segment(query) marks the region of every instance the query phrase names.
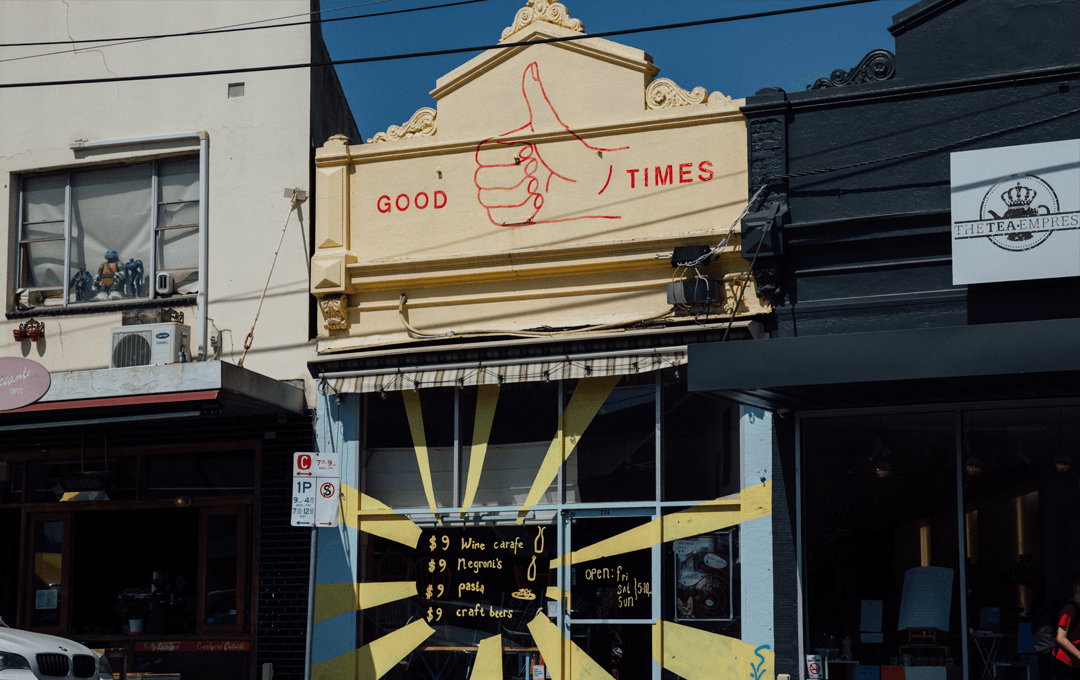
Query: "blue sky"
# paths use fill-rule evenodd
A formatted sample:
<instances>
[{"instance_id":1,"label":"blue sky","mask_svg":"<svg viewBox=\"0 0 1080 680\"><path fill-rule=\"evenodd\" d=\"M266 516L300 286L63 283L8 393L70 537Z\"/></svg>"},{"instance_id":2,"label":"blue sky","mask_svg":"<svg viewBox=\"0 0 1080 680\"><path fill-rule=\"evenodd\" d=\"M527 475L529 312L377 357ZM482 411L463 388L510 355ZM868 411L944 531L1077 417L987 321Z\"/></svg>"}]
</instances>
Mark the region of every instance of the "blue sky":
<instances>
[{"instance_id":1,"label":"blue sky","mask_svg":"<svg viewBox=\"0 0 1080 680\"><path fill-rule=\"evenodd\" d=\"M915 0L881 0L865 4L697 27L609 38L648 52L663 75L688 90L698 86L740 99L764 87L777 86L790 91L803 89L808 81L839 68L848 70L875 48L894 50L894 40L887 30L893 15L914 4ZM334 60L494 44L527 0L489 0L475 4L383 17L324 23L324 39ZM338 74L364 138L406 121L418 108L436 105L428 93L437 79L476 54L465 54L339 66ZM826 0L565 0L570 16L582 20L588 33L699 20L817 4ZM322 0L325 18L439 4L444 0L393 0L357 7L358 0Z\"/></svg>"}]
</instances>

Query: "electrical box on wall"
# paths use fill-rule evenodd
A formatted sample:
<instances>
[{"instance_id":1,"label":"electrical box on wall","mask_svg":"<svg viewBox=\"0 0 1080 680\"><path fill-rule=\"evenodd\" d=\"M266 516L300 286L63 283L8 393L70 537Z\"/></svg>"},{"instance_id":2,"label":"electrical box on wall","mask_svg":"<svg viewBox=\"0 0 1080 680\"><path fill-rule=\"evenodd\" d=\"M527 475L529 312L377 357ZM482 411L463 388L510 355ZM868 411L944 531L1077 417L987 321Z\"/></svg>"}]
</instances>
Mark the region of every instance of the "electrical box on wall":
<instances>
[{"instance_id":1,"label":"electrical box on wall","mask_svg":"<svg viewBox=\"0 0 1080 680\"><path fill-rule=\"evenodd\" d=\"M190 354L190 328L186 325L174 322L115 327L111 328L111 349L110 368L171 364L184 361Z\"/></svg>"}]
</instances>

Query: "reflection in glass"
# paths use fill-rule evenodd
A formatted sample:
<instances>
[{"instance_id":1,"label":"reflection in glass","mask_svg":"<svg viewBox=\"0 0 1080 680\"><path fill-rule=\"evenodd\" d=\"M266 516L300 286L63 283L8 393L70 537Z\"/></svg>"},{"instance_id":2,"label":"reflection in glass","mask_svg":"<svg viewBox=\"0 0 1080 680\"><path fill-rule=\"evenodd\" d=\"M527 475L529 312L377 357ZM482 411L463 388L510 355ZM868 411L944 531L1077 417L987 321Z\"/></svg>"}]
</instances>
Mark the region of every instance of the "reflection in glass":
<instances>
[{"instance_id":1,"label":"reflection in glass","mask_svg":"<svg viewBox=\"0 0 1080 680\"><path fill-rule=\"evenodd\" d=\"M54 627L60 625L59 609L62 584L64 521L40 521L34 523L34 545L32 603L30 622L32 627Z\"/></svg>"},{"instance_id":2,"label":"reflection in glass","mask_svg":"<svg viewBox=\"0 0 1080 680\"><path fill-rule=\"evenodd\" d=\"M428 504L411 428L405 397L402 392L386 392L385 399L370 394L366 400L363 492L394 508L426 508ZM454 388L431 388L411 392L407 398L419 400L423 434L427 449L428 467L423 473L430 474L437 507L453 507Z\"/></svg>"},{"instance_id":3,"label":"reflection in glass","mask_svg":"<svg viewBox=\"0 0 1080 680\"><path fill-rule=\"evenodd\" d=\"M959 542L957 518L955 415L939 413L809 419L802 419L802 457L809 636L810 648L840 649L844 638L851 638L855 660L868 665L888 664L908 638L897 630L906 572L926 565L948 569L952 597L938 598L948 623L937 635L937 644L958 652L962 642L960 611ZM862 642L864 601L880 602L882 614L878 626L883 642Z\"/></svg>"},{"instance_id":4,"label":"reflection in glass","mask_svg":"<svg viewBox=\"0 0 1080 680\"><path fill-rule=\"evenodd\" d=\"M739 492L739 454L736 440L739 406L705 392L688 392L685 375L677 379L666 377L663 388L664 501L694 501L711 500Z\"/></svg>"},{"instance_id":5,"label":"reflection in glass","mask_svg":"<svg viewBox=\"0 0 1080 680\"><path fill-rule=\"evenodd\" d=\"M231 625L236 623L237 603L238 519L235 514L210 515L207 524L205 578L205 624L210 625Z\"/></svg>"},{"instance_id":6,"label":"reflection in glass","mask_svg":"<svg viewBox=\"0 0 1080 680\"><path fill-rule=\"evenodd\" d=\"M655 372L643 375L624 376L609 396L567 460L567 469L576 468L576 479L567 474L569 481L576 482L580 502L642 501L655 499L656 449L656 383ZM565 403L569 404L575 383L567 386Z\"/></svg>"}]
</instances>

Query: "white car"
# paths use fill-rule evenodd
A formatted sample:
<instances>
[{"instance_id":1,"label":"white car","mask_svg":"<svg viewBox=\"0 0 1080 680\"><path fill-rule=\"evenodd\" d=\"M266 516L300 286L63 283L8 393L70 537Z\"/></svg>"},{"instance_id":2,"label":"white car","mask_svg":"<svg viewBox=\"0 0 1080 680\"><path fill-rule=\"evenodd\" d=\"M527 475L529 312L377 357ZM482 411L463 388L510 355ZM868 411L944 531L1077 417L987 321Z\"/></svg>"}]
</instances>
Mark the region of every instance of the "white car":
<instances>
[{"instance_id":1,"label":"white car","mask_svg":"<svg viewBox=\"0 0 1080 680\"><path fill-rule=\"evenodd\" d=\"M10 628L0 618L0 680L99 680L112 678L111 668L103 656L80 644L63 638Z\"/></svg>"}]
</instances>

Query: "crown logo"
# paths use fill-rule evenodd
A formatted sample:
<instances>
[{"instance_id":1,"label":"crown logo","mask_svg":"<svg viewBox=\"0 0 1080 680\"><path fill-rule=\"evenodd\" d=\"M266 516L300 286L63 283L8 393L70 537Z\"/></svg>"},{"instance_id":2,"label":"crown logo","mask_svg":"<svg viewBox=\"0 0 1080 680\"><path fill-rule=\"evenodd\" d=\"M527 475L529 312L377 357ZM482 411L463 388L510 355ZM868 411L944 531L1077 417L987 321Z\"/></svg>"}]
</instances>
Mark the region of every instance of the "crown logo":
<instances>
[{"instance_id":1,"label":"crown logo","mask_svg":"<svg viewBox=\"0 0 1080 680\"><path fill-rule=\"evenodd\" d=\"M1008 207L1012 208L1029 206L1033 201L1037 195L1037 191L1028 187L1023 187L1018 181L1016 186L1002 193L1001 198Z\"/></svg>"}]
</instances>

